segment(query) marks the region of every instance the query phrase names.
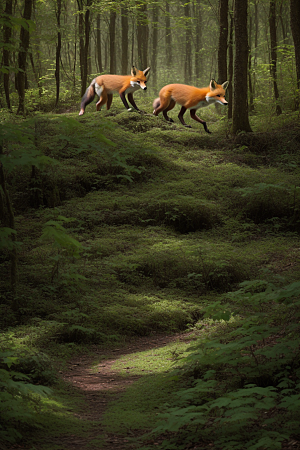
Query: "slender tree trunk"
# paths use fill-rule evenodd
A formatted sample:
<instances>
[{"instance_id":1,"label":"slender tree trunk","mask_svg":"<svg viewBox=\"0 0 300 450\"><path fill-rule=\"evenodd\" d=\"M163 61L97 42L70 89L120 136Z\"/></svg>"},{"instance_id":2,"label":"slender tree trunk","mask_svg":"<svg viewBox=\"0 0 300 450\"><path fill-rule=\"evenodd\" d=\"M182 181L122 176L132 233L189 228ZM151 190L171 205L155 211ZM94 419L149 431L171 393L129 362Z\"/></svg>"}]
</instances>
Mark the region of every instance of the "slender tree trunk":
<instances>
[{"instance_id":1,"label":"slender tree trunk","mask_svg":"<svg viewBox=\"0 0 300 450\"><path fill-rule=\"evenodd\" d=\"M86 7L87 5L87 7L84 18L85 37L84 54L83 64L84 70L83 69L82 90L82 95L84 95L86 88L87 84L88 72L88 62L90 43L90 11L89 7L91 6L92 2L92 0L87 0Z\"/></svg>"},{"instance_id":2,"label":"slender tree trunk","mask_svg":"<svg viewBox=\"0 0 300 450\"><path fill-rule=\"evenodd\" d=\"M297 95L295 100L295 104L296 108L299 108L300 102L300 4L299 0L290 0L290 21L295 50L296 69L297 85Z\"/></svg>"},{"instance_id":3,"label":"slender tree trunk","mask_svg":"<svg viewBox=\"0 0 300 450\"><path fill-rule=\"evenodd\" d=\"M281 108L278 102L279 100L279 93L277 83L277 43L276 20L276 0L270 0L269 20L271 47L270 69L273 82L274 95L276 103L276 115L280 115L282 112Z\"/></svg>"},{"instance_id":4,"label":"slender tree trunk","mask_svg":"<svg viewBox=\"0 0 300 450\"><path fill-rule=\"evenodd\" d=\"M228 91L228 119L232 119L233 103L233 65L234 61L233 54L233 38L234 18L232 12L230 15L230 26L229 35L229 39L228 66L228 79L229 83L227 91Z\"/></svg>"},{"instance_id":5,"label":"slender tree trunk","mask_svg":"<svg viewBox=\"0 0 300 450\"><path fill-rule=\"evenodd\" d=\"M81 0L77 0L78 7L79 13L78 27L79 33L79 56L80 68L81 80L83 79L83 75L84 69L83 70L84 62L84 28L83 7L83 1ZM81 87L81 95L83 95L82 93L83 89Z\"/></svg>"},{"instance_id":6,"label":"slender tree trunk","mask_svg":"<svg viewBox=\"0 0 300 450\"><path fill-rule=\"evenodd\" d=\"M165 21L165 33L166 53L166 62L167 68L170 68L172 63L172 43L171 26L170 9L169 0L166 0L165 6L166 10Z\"/></svg>"},{"instance_id":7,"label":"slender tree trunk","mask_svg":"<svg viewBox=\"0 0 300 450\"><path fill-rule=\"evenodd\" d=\"M235 0L234 13L235 43L234 74L234 89L233 110L232 133L236 134L241 131L249 132L252 131L249 123L248 110L248 103L247 99L248 91L247 73L248 67L248 53L249 55L247 28L247 12L248 2L244 0Z\"/></svg>"},{"instance_id":8,"label":"slender tree trunk","mask_svg":"<svg viewBox=\"0 0 300 450\"><path fill-rule=\"evenodd\" d=\"M3 39L4 44L3 49L3 67L6 71L4 72L3 77L4 88L7 106L10 110L11 109L9 89L9 84L10 62L10 52L8 47L10 43L12 31L12 27L8 24L4 23L3 25L4 41ZM5 12L4 12L6 19L9 24L10 18L8 17L12 15L12 0L6 0Z\"/></svg>"},{"instance_id":9,"label":"slender tree trunk","mask_svg":"<svg viewBox=\"0 0 300 450\"><path fill-rule=\"evenodd\" d=\"M131 65L132 65L136 64L132 61L134 61L134 55L135 39L134 41L135 35L135 22L133 16L132 18L132 29L131 46Z\"/></svg>"},{"instance_id":10,"label":"slender tree trunk","mask_svg":"<svg viewBox=\"0 0 300 450\"><path fill-rule=\"evenodd\" d=\"M219 32L218 55L218 82L221 83L227 81L227 50L228 44L227 46L228 34L228 0L219 0Z\"/></svg>"},{"instance_id":11,"label":"slender tree trunk","mask_svg":"<svg viewBox=\"0 0 300 450\"><path fill-rule=\"evenodd\" d=\"M157 82L157 65L158 43L158 21L159 17L158 16L159 12L158 5L154 3L153 7L152 26L153 31L152 36L152 50L151 65L151 69L154 88L156 86Z\"/></svg>"},{"instance_id":12,"label":"slender tree trunk","mask_svg":"<svg viewBox=\"0 0 300 450\"><path fill-rule=\"evenodd\" d=\"M97 54L98 68L100 73L104 72L103 71L102 59L101 40L101 16L98 12L97 17L96 24L97 28L96 33L96 38Z\"/></svg>"},{"instance_id":13,"label":"slender tree trunk","mask_svg":"<svg viewBox=\"0 0 300 450\"><path fill-rule=\"evenodd\" d=\"M22 25L20 33L20 45L18 57L18 64L17 83L17 87L19 98L19 104L17 114L25 114L25 96L26 74L26 66L30 35L28 29L25 29ZM32 0L24 0L24 11L23 18L30 21L32 10Z\"/></svg>"},{"instance_id":14,"label":"slender tree trunk","mask_svg":"<svg viewBox=\"0 0 300 450\"><path fill-rule=\"evenodd\" d=\"M55 70L56 88L56 99L55 106L57 106L59 101L60 87L60 69L61 47L61 33L60 24L61 8L62 4L61 0L57 0L56 16L57 22L57 33L56 54L56 66Z\"/></svg>"},{"instance_id":15,"label":"slender tree trunk","mask_svg":"<svg viewBox=\"0 0 300 450\"><path fill-rule=\"evenodd\" d=\"M188 84L191 82L192 76L192 61L191 57L192 43L191 29L190 18L190 7L189 3L185 3L187 4L184 4L184 12L186 20L186 25L185 46L185 56L184 77L185 83Z\"/></svg>"},{"instance_id":16,"label":"slender tree trunk","mask_svg":"<svg viewBox=\"0 0 300 450\"><path fill-rule=\"evenodd\" d=\"M74 45L74 53L73 70L73 86L75 90L76 84L76 71L77 53L77 14L75 17L75 28Z\"/></svg>"},{"instance_id":17,"label":"slender tree trunk","mask_svg":"<svg viewBox=\"0 0 300 450\"><path fill-rule=\"evenodd\" d=\"M195 43L196 48L195 51L195 76L197 80L200 78L203 72L203 67L202 46L203 24L203 22L201 0L196 0L195 7L196 30Z\"/></svg>"},{"instance_id":18,"label":"slender tree trunk","mask_svg":"<svg viewBox=\"0 0 300 450\"><path fill-rule=\"evenodd\" d=\"M148 65L148 43L149 33L147 17L147 7L146 3L142 3L144 4L140 4L137 10L137 36L138 58L138 63L141 70L144 70Z\"/></svg>"},{"instance_id":19,"label":"slender tree trunk","mask_svg":"<svg viewBox=\"0 0 300 450\"><path fill-rule=\"evenodd\" d=\"M252 103L250 100L250 111L254 111L255 107L254 103L256 88L256 70L257 66L258 50L258 45L259 25L258 4L258 0L255 0L254 7L254 28L255 26L254 41L253 61L252 82L252 92L253 96Z\"/></svg>"},{"instance_id":20,"label":"slender tree trunk","mask_svg":"<svg viewBox=\"0 0 300 450\"><path fill-rule=\"evenodd\" d=\"M129 35L128 14L128 9L126 6L122 5L121 12L121 16L122 38L122 43L121 68L122 72L124 75L128 73L129 68L128 67L128 46L129 40L128 35Z\"/></svg>"},{"instance_id":21,"label":"slender tree trunk","mask_svg":"<svg viewBox=\"0 0 300 450\"><path fill-rule=\"evenodd\" d=\"M13 209L8 190L7 191L6 184L6 180L3 165L0 161L0 218L2 223L6 226L15 231L15 221ZM13 307L17 310L17 306L15 303L16 299L17 281L17 250L15 245L16 237L14 232L11 236L12 246L10 253L10 261L11 265L10 276L11 288L13 296L14 302ZM2 145L0 142L0 156L3 152Z\"/></svg>"},{"instance_id":22,"label":"slender tree trunk","mask_svg":"<svg viewBox=\"0 0 300 450\"><path fill-rule=\"evenodd\" d=\"M252 45L252 41L253 23L252 16L250 13L249 22L249 54L250 52L248 59L248 73L249 93L249 111L254 111L254 97L253 93L252 72L252 54L251 49Z\"/></svg>"},{"instance_id":23,"label":"slender tree trunk","mask_svg":"<svg viewBox=\"0 0 300 450\"><path fill-rule=\"evenodd\" d=\"M77 0L78 7L79 13L79 41L80 47L79 51L80 55L81 82L81 96L83 96L85 92L87 83L88 71L88 58L89 52L90 30L90 11L89 7L92 5L92 0L87 0L85 5L82 0ZM85 12L83 11L85 6Z\"/></svg>"},{"instance_id":24,"label":"slender tree trunk","mask_svg":"<svg viewBox=\"0 0 300 450\"><path fill-rule=\"evenodd\" d=\"M116 71L116 35L115 31L116 27L116 12L115 10L111 10L110 15L109 31L110 41L110 73L115 75Z\"/></svg>"}]
</instances>

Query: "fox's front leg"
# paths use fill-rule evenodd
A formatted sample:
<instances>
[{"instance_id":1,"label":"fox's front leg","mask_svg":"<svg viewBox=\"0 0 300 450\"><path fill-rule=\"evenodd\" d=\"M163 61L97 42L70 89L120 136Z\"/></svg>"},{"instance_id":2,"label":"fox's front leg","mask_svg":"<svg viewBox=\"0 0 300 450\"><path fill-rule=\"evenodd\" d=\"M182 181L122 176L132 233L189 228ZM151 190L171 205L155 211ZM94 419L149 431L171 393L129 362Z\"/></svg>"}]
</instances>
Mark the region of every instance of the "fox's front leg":
<instances>
[{"instance_id":1,"label":"fox's front leg","mask_svg":"<svg viewBox=\"0 0 300 450\"><path fill-rule=\"evenodd\" d=\"M190 128L191 128L191 126L186 124L184 120L183 116L186 111L186 109L183 105L178 115L178 117L180 121L185 127Z\"/></svg>"},{"instance_id":2,"label":"fox's front leg","mask_svg":"<svg viewBox=\"0 0 300 450\"><path fill-rule=\"evenodd\" d=\"M128 111L132 111L132 108L130 108L125 95L125 91L120 93L120 97L125 107Z\"/></svg>"},{"instance_id":3,"label":"fox's front leg","mask_svg":"<svg viewBox=\"0 0 300 450\"><path fill-rule=\"evenodd\" d=\"M132 93L128 93L128 99L131 104L137 111L142 112L137 106L134 100L133 95Z\"/></svg>"},{"instance_id":4,"label":"fox's front leg","mask_svg":"<svg viewBox=\"0 0 300 450\"><path fill-rule=\"evenodd\" d=\"M191 108L190 113L191 118L200 123L204 126L205 131L210 134L212 133L208 130L208 129L205 121L200 118L196 115L196 110Z\"/></svg>"}]
</instances>

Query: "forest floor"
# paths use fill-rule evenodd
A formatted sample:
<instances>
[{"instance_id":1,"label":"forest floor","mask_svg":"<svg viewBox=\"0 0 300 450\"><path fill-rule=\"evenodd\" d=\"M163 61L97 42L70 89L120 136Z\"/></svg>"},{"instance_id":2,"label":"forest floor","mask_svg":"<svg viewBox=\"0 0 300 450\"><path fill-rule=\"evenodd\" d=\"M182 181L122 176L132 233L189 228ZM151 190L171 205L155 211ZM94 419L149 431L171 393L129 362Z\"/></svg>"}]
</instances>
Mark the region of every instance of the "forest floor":
<instances>
[{"instance_id":1,"label":"forest floor","mask_svg":"<svg viewBox=\"0 0 300 450\"><path fill-rule=\"evenodd\" d=\"M73 414L82 422L93 422L93 426L86 432L80 435L67 433L63 435L53 436L46 436L33 445L17 444L11 446L9 450L42 450L46 448L69 450L91 450L100 448L104 450L138 450L134 439L150 430L128 430L128 436L108 433L100 422L110 403L120 398L127 388L141 377L141 375L130 375L131 367L126 367L126 377L113 367L119 358L136 353L161 348L171 343L183 341L187 344L191 339L191 332L168 335L156 335L141 337L137 337L120 348L102 350L94 348L92 353L79 355L69 361L65 370L60 373L63 382L68 384L83 398L82 407ZM95 365L95 359L102 361ZM157 443L161 442L162 438L158 438ZM154 440L151 444L156 445ZM201 447L192 447L196 449Z\"/></svg>"},{"instance_id":2,"label":"forest floor","mask_svg":"<svg viewBox=\"0 0 300 450\"><path fill-rule=\"evenodd\" d=\"M0 450L142 450L159 448L191 450L265 448L300 449L297 407L300 403L299 388L299 358L293 349L299 347L299 312L300 280L299 213L299 125L288 116L266 133L267 123L256 125L257 132L229 138L227 125L206 113L213 130L213 136L166 123L148 115L118 113L117 108L102 118L99 132L99 115L91 114L83 118L39 117L32 127L35 139L32 145L40 147L44 155L58 160L57 165L39 172L36 181L41 197L32 195L30 172L18 172L8 179L15 208L18 239L23 245L19 255L20 314L16 319L9 296L5 297L0 326L4 331L3 348L17 358L16 370L28 375L34 385L50 387L51 394L31 403L25 395L23 410L16 406L16 430L20 429L23 440L8 447L0 441ZM232 382L223 377L223 355L215 351L210 360L220 389L215 400L203 395L209 411L202 433L191 434L183 412L181 429L172 433L168 427L161 427L161 435L156 439L150 432L165 422L156 423L160 413L172 414L172 408L183 406L175 394L188 391L194 382L210 371L207 360L197 355L202 372L190 370L184 359L191 340L199 338L198 345L226 345L227 373L236 375ZM213 401L233 395L246 384L254 383L265 392L276 392L277 405L285 402L290 409L272 407L272 398L259 393L259 398L271 400L262 413L257 407L256 392L250 399L249 411L253 418L241 425L238 417L232 428L224 427L224 434L214 422ZM0 264L8 273L0 281L0 294L7 289L9 260L4 258ZM257 445L263 438L272 439L275 432L275 446ZM248 354L249 344L256 349L246 366L242 358ZM260 341L262 331L266 341L265 351L252 340ZM235 369L237 360L244 371L240 376ZM183 378L174 376L173 367L182 371ZM243 387L242 397L248 400L250 395ZM283 381L289 388L281 395ZM234 436L236 444L226 442ZM253 337L252 322L257 330Z\"/></svg>"},{"instance_id":3,"label":"forest floor","mask_svg":"<svg viewBox=\"0 0 300 450\"><path fill-rule=\"evenodd\" d=\"M70 383L84 395L85 399L85 406L79 414L79 418L84 421L89 420L100 422L109 402L116 400L126 389L131 384L139 379L140 375L130 375L130 367L126 368L128 375L127 377L120 375L118 370L114 370L113 366L120 357L125 355L165 346L169 342L186 339L186 334L176 334L169 336L157 336L139 337L125 347L120 349L115 349L106 355L104 360L96 367L97 371L92 367L92 363L97 353L93 357L84 355L77 357L69 362L69 367L63 375L65 381ZM131 446L126 437L112 434L106 434L100 423L88 436L82 437L66 435L57 438L57 443L62 444L68 450L76 450L88 448L93 448L90 443L100 435L104 436L105 445L100 447L106 449L123 450L136 449L135 445ZM146 430L129 430L129 438L139 437ZM103 356L102 353L97 356Z\"/></svg>"}]
</instances>

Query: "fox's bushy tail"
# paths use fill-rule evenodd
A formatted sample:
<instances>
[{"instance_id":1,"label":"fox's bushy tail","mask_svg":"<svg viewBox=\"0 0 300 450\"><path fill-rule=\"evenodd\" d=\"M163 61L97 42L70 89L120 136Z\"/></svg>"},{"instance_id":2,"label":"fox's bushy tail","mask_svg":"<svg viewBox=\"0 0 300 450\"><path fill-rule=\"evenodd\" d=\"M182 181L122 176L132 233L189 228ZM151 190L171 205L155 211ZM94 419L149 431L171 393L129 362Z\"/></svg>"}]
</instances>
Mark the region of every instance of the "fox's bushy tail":
<instances>
[{"instance_id":1,"label":"fox's bushy tail","mask_svg":"<svg viewBox=\"0 0 300 450\"><path fill-rule=\"evenodd\" d=\"M79 115L83 115L85 111L85 107L94 100L95 96L95 79L94 79L89 86L86 91L83 97L82 98Z\"/></svg>"},{"instance_id":2,"label":"fox's bushy tail","mask_svg":"<svg viewBox=\"0 0 300 450\"><path fill-rule=\"evenodd\" d=\"M160 99L159 97L157 98L153 101L153 107L155 111L160 105Z\"/></svg>"}]
</instances>

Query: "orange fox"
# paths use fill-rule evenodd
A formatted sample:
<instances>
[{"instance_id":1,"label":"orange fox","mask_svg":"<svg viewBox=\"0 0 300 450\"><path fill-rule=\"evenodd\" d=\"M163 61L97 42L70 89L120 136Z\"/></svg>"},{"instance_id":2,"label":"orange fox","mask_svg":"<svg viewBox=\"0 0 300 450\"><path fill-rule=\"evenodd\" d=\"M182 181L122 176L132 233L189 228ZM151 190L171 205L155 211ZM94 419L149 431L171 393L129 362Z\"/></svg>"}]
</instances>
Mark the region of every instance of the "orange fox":
<instances>
[{"instance_id":1,"label":"orange fox","mask_svg":"<svg viewBox=\"0 0 300 450\"><path fill-rule=\"evenodd\" d=\"M98 112L105 103L109 111L112 101L113 93L118 92L124 105L128 111L133 111L129 106L125 96L128 95L128 99L132 106L138 111L140 111L137 106L133 98L133 93L140 88L146 90L147 77L150 70L150 66L142 72L132 65L131 75L122 76L120 75L102 75L95 78L87 89L82 99L79 115L83 115L85 111L85 107L92 102L96 93L99 97L99 101L95 104Z\"/></svg>"},{"instance_id":2,"label":"orange fox","mask_svg":"<svg viewBox=\"0 0 300 450\"><path fill-rule=\"evenodd\" d=\"M183 116L188 108L190 111L191 118L203 125L206 132L211 133L208 129L205 121L200 118L196 115L196 109L207 106L214 103L219 103L226 106L228 103L225 99L225 95L229 82L227 81L221 85L217 84L215 80L211 80L209 87L199 88L192 86L180 84L170 84L163 87L160 91L159 98L155 99L153 103L154 110L153 113L156 117L162 110L165 119L170 122L174 121L168 117L167 112L174 108L175 104L178 103L182 106L178 116L181 123L185 126L191 128L190 126L185 123Z\"/></svg>"}]
</instances>

